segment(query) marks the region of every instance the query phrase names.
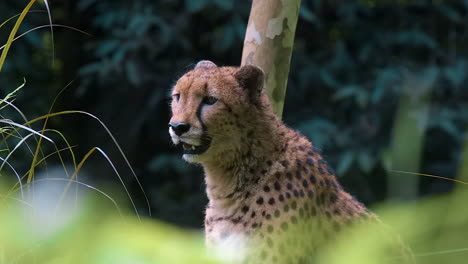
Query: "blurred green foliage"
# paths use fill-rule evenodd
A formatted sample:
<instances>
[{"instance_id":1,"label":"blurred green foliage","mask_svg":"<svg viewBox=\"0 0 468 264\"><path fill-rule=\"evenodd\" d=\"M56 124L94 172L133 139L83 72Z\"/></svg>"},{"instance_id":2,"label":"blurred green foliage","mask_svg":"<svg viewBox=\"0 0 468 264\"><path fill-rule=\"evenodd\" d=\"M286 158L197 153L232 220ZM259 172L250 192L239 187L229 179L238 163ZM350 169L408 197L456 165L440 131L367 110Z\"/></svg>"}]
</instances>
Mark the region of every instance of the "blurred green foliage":
<instances>
[{"instance_id":1,"label":"blurred green foliage","mask_svg":"<svg viewBox=\"0 0 468 264\"><path fill-rule=\"evenodd\" d=\"M302 0L284 114L286 122L310 137L323 151L346 187L368 204L386 199L384 157L391 144L392 130L402 87L409 75L431 80L431 103L428 107L429 117L422 157L421 172L454 177L460 158L461 144L468 119L468 91L465 86L467 80L468 0L442 1L421 0L413 1L344 1ZM54 2L51 6L54 22L76 27L91 33L92 37L61 29L55 29L57 58L52 67L49 35L47 29L30 34L12 46L0 86L15 88L26 77L30 85L27 92L17 102L27 114L46 113L52 96L72 80L76 79L59 100L62 108L86 110L96 115L109 125L124 148L148 192L156 216L182 225L200 227L205 202L202 171L197 167L184 165L177 149L173 148L167 133L168 111L166 95L174 81L198 60L209 59L221 65L236 65L240 62L244 33L250 5L249 1L168 0L152 1L79 0ZM63 127L72 144L78 144L85 149L89 146L102 146L111 157L113 149L105 133L86 120L71 118L65 119L58 118L51 120L52 127ZM422 178L420 196L447 191L452 183ZM0 16L6 18L20 11L23 4L7 0L1 4ZM47 23L47 14L34 12L24 23L22 30ZM96 161L96 182L116 182L107 170ZM136 182L126 179L133 188L133 193L138 193ZM2 87L0 97L6 92ZM415 99L419 95L414 88Z\"/></svg>"}]
</instances>

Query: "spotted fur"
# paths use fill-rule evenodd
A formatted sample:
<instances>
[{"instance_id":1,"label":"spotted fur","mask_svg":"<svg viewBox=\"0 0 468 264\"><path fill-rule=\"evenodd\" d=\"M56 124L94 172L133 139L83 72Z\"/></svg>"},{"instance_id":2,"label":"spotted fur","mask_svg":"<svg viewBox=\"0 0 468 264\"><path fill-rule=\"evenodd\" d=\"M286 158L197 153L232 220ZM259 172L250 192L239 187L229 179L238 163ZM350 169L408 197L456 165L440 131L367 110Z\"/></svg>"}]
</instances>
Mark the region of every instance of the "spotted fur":
<instances>
[{"instance_id":1,"label":"spotted fur","mask_svg":"<svg viewBox=\"0 0 468 264\"><path fill-rule=\"evenodd\" d=\"M354 223L374 217L364 206L345 191L337 181L333 171L313 144L305 137L298 132L286 126L274 113L263 87L264 75L262 69L251 65L240 67L219 67L208 61L201 61L195 68L184 75L178 80L172 91L172 123L185 122L191 125L190 130L178 137L170 128L171 137L176 144L184 142L198 146L201 137L209 137L211 141L209 148L199 155L184 155L184 159L190 162L200 163L204 169L209 203L206 210L205 227L207 245L224 250L227 248L234 249L234 256L245 263L305 263L316 251L317 247ZM215 97L219 100L210 106L203 103L205 96Z\"/></svg>"}]
</instances>

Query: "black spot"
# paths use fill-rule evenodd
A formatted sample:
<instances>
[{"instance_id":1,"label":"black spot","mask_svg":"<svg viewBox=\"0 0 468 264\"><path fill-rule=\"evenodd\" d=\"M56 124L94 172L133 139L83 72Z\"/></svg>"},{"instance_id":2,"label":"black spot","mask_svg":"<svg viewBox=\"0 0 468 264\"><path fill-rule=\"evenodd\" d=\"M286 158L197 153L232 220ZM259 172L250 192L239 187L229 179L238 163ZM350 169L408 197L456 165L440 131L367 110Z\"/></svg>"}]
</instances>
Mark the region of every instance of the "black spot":
<instances>
[{"instance_id":1,"label":"black spot","mask_svg":"<svg viewBox=\"0 0 468 264\"><path fill-rule=\"evenodd\" d=\"M313 192L312 190L308 190L307 194L309 198L312 198L314 193Z\"/></svg>"},{"instance_id":2,"label":"black spot","mask_svg":"<svg viewBox=\"0 0 468 264\"><path fill-rule=\"evenodd\" d=\"M304 190L301 189L299 193L301 197L304 197L305 195Z\"/></svg>"},{"instance_id":3,"label":"black spot","mask_svg":"<svg viewBox=\"0 0 468 264\"><path fill-rule=\"evenodd\" d=\"M294 210L296 210L297 206L296 200L295 202L294 200L291 204L291 208Z\"/></svg>"},{"instance_id":4,"label":"black spot","mask_svg":"<svg viewBox=\"0 0 468 264\"><path fill-rule=\"evenodd\" d=\"M298 221L296 216L292 216L291 219L291 221L293 224L297 224Z\"/></svg>"},{"instance_id":5,"label":"black spot","mask_svg":"<svg viewBox=\"0 0 468 264\"><path fill-rule=\"evenodd\" d=\"M286 192L286 198L289 198L287 199L291 198L291 194L288 192Z\"/></svg>"},{"instance_id":6,"label":"black spot","mask_svg":"<svg viewBox=\"0 0 468 264\"><path fill-rule=\"evenodd\" d=\"M255 174L255 170L253 169L249 169L249 173L251 174Z\"/></svg>"},{"instance_id":7,"label":"black spot","mask_svg":"<svg viewBox=\"0 0 468 264\"><path fill-rule=\"evenodd\" d=\"M278 172L276 172L275 175L276 178L279 179L280 179L281 174Z\"/></svg>"},{"instance_id":8,"label":"black spot","mask_svg":"<svg viewBox=\"0 0 468 264\"><path fill-rule=\"evenodd\" d=\"M274 215L277 219L280 215L280 211L279 210L275 210Z\"/></svg>"},{"instance_id":9,"label":"black spot","mask_svg":"<svg viewBox=\"0 0 468 264\"><path fill-rule=\"evenodd\" d=\"M337 195L335 194L337 193L333 193L331 194L330 195L329 200L331 204L334 204L338 199Z\"/></svg>"},{"instance_id":10,"label":"black spot","mask_svg":"<svg viewBox=\"0 0 468 264\"><path fill-rule=\"evenodd\" d=\"M254 218L256 216L256 212L254 210L251 214L251 218Z\"/></svg>"},{"instance_id":11,"label":"black spot","mask_svg":"<svg viewBox=\"0 0 468 264\"><path fill-rule=\"evenodd\" d=\"M333 169L327 164L326 167L328 171L329 174L334 175L335 174Z\"/></svg>"},{"instance_id":12,"label":"black spot","mask_svg":"<svg viewBox=\"0 0 468 264\"><path fill-rule=\"evenodd\" d=\"M250 193L251 192L247 191L244 196L245 199L246 197L246 199L250 197Z\"/></svg>"},{"instance_id":13,"label":"black spot","mask_svg":"<svg viewBox=\"0 0 468 264\"><path fill-rule=\"evenodd\" d=\"M285 222L284 221L281 225L281 229L285 231L288 229L288 224Z\"/></svg>"},{"instance_id":14,"label":"black spot","mask_svg":"<svg viewBox=\"0 0 468 264\"><path fill-rule=\"evenodd\" d=\"M298 197L299 196L299 192L295 189L293 191L295 197Z\"/></svg>"},{"instance_id":15,"label":"black spot","mask_svg":"<svg viewBox=\"0 0 468 264\"><path fill-rule=\"evenodd\" d=\"M307 188L308 187L308 183L307 180L304 179L302 183L303 187Z\"/></svg>"},{"instance_id":16,"label":"black spot","mask_svg":"<svg viewBox=\"0 0 468 264\"><path fill-rule=\"evenodd\" d=\"M331 187L331 183L329 179L325 179L325 183L327 187Z\"/></svg>"},{"instance_id":17,"label":"black spot","mask_svg":"<svg viewBox=\"0 0 468 264\"><path fill-rule=\"evenodd\" d=\"M304 215L304 210L305 209L301 208L299 210L299 216L302 218Z\"/></svg>"},{"instance_id":18,"label":"black spot","mask_svg":"<svg viewBox=\"0 0 468 264\"><path fill-rule=\"evenodd\" d=\"M302 151L305 151L306 148L303 146L299 146L298 149Z\"/></svg>"},{"instance_id":19,"label":"black spot","mask_svg":"<svg viewBox=\"0 0 468 264\"><path fill-rule=\"evenodd\" d=\"M267 220L270 220L271 219L271 215L269 214L268 214L265 216Z\"/></svg>"},{"instance_id":20,"label":"black spot","mask_svg":"<svg viewBox=\"0 0 468 264\"><path fill-rule=\"evenodd\" d=\"M322 164L327 164L325 160L321 159L317 161L319 162L317 163Z\"/></svg>"},{"instance_id":21,"label":"black spot","mask_svg":"<svg viewBox=\"0 0 468 264\"><path fill-rule=\"evenodd\" d=\"M272 233L274 229L272 225L269 225L267 228L267 232L270 233Z\"/></svg>"},{"instance_id":22,"label":"black spot","mask_svg":"<svg viewBox=\"0 0 468 264\"><path fill-rule=\"evenodd\" d=\"M276 191L280 191L281 189L281 187L279 183L277 182L274 183L274 188Z\"/></svg>"},{"instance_id":23,"label":"black spot","mask_svg":"<svg viewBox=\"0 0 468 264\"><path fill-rule=\"evenodd\" d=\"M263 169L261 172L261 174L266 174L267 172L267 170Z\"/></svg>"},{"instance_id":24,"label":"black spot","mask_svg":"<svg viewBox=\"0 0 468 264\"><path fill-rule=\"evenodd\" d=\"M309 158L307 158L306 161L307 164L311 166L315 165L314 164L313 160Z\"/></svg>"},{"instance_id":25,"label":"black spot","mask_svg":"<svg viewBox=\"0 0 468 264\"><path fill-rule=\"evenodd\" d=\"M291 183L289 183L288 182L287 187L288 190L292 190L293 187Z\"/></svg>"},{"instance_id":26,"label":"black spot","mask_svg":"<svg viewBox=\"0 0 468 264\"><path fill-rule=\"evenodd\" d=\"M262 211L262 216L265 216L266 214L266 212L264 211Z\"/></svg>"},{"instance_id":27,"label":"black spot","mask_svg":"<svg viewBox=\"0 0 468 264\"><path fill-rule=\"evenodd\" d=\"M253 227L251 228L257 228L258 226L258 224L257 223L253 223L251 226Z\"/></svg>"},{"instance_id":28,"label":"black spot","mask_svg":"<svg viewBox=\"0 0 468 264\"><path fill-rule=\"evenodd\" d=\"M272 166L272 162L273 161L269 160L266 162L268 166Z\"/></svg>"},{"instance_id":29,"label":"black spot","mask_svg":"<svg viewBox=\"0 0 468 264\"><path fill-rule=\"evenodd\" d=\"M275 203L275 199L274 198L270 198L268 201L268 202L270 205L274 205Z\"/></svg>"},{"instance_id":30,"label":"black spot","mask_svg":"<svg viewBox=\"0 0 468 264\"><path fill-rule=\"evenodd\" d=\"M263 198L264 197L261 197L257 199L256 202L257 204L262 205L264 201Z\"/></svg>"},{"instance_id":31,"label":"black spot","mask_svg":"<svg viewBox=\"0 0 468 264\"><path fill-rule=\"evenodd\" d=\"M280 194L278 198L279 200L279 201L283 202L285 199L283 194Z\"/></svg>"},{"instance_id":32,"label":"black spot","mask_svg":"<svg viewBox=\"0 0 468 264\"><path fill-rule=\"evenodd\" d=\"M314 154L314 152L313 151L309 151L307 154L310 156L313 156Z\"/></svg>"},{"instance_id":33,"label":"black spot","mask_svg":"<svg viewBox=\"0 0 468 264\"><path fill-rule=\"evenodd\" d=\"M296 177L299 181L302 177L302 176L299 170L298 172L297 170L296 175Z\"/></svg>"},{"instance_id":34,"label":"black spot","mask_svg":"<svg viewBox=\"0 0 468 264\"><path fill-rule=\"evenodd\" d=\"M321 174L325 174L325 170L323 168L319 167L318 169Z\"/></svg>"},{"instance_id":35,"label":"black spot","mask_svg":"<svg viewBox=\"0 0 468 264\"><path fill-rule=\"evenodd\" d=\"M267 241L268 247L271 248L273 247L273 242L271 238L269 237L268 236Z\"/></svg>"},{"instance_id":36,"label":"black spot","mask_svg":"<svg viewBox=\"0 0 468 264\"><path fill-rule=\"evenodd\" d=\"M298 159L296 161L297 166L300 167L302 166L302 162Z\"/></svg>"},{"instance_id":37,"label":"black spot","mask_svg":"<svg viewBox=\"0 0 468 264\"><path fill-rule=\"evenodd\" d=\"M283 210L284 212L288 212L289 210L289 205L284 205Z\"/></svg>"},{"instance_id":38,"label":"black spot","mask_svg":"<svg viewBox=\"0 0 468 264\"><path fill-rule=\"evenodd\" d=\"M249 211L249 207L247 206L243 206L241 210L244 214L248 212Z\"/></svg>"},{"instance_id":39,"label":"black spot","mask_svg":"<svg viewBox=\"0 0 468 264\"><path fill-rule=\"evenodd\" d=\"M341 213L338 209L334 209L333 212L334 215L341 215Z\"/></svg>"},{"instance_id":40,"label":"black spot","mask_svg":"<svg viewBox=\"0 0 468 264\"><path fill-rule=\"evenodd\" d=\"M270 187L266 185L263 187L264 192L265 191L266 192L270 192Z\"/></svg>"},{"instance_id":41,"label":"black spot","mask_svg":"<svg viewBox=\"0 0 468 264\"><path fill-rule=\"evenodd\" d=\"M313 175L311 175L309 179L311 183L312 184L316 184L317 180L315 176Z\"/></svg>"},{"instance_id":42,"label":"black spot","mask_svg":"<svg viewBox=\"0 0 468 264\"><path fill-rule=\"evenodd\" d=\"M281 164L286 168L288 168L289 164L290 163L286 160L281 161Z\"/></svg>"},{"instance_id":43,"label":"black spot","mask_svg":"<svg viewBox=\"0 0 468 264\"><path fill-rule=\"evenodd\" d=\"M315 206L312 206L311 211L312 216L316 216L317 214L317 210Z\"/></svg>"},{"instance_id":44,"label":"black spot","mask_svg":"<svg viewBox=\"0 0 468 264\"><path fill-rule=\"evenodd\" d=\"M286 175L286 177L290 180L294 179L293 178L292 174L288 172Z\"/></svg>"}]
</instances>

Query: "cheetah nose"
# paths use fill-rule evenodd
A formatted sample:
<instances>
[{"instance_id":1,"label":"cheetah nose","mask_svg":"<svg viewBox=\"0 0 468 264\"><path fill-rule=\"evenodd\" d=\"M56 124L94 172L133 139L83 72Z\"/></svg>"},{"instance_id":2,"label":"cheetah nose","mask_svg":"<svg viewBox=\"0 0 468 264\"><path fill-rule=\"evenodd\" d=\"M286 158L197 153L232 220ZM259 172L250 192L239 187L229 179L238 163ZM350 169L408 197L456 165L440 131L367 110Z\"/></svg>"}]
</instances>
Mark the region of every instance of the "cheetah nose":
<instances>
[{"instance_id":1,"label":"cheetah nose","mask_svg":"<svg viewBox=\"0 0 468 264\"><path fill-rule=\"evenodd\" d=\"M173 122L169 123L169 127L171 127L176 135L180 136L184 133L188 131L190 129L190 125L186 123L182 122L176 123L171 123Z\"/></svg>"}]
</instances>

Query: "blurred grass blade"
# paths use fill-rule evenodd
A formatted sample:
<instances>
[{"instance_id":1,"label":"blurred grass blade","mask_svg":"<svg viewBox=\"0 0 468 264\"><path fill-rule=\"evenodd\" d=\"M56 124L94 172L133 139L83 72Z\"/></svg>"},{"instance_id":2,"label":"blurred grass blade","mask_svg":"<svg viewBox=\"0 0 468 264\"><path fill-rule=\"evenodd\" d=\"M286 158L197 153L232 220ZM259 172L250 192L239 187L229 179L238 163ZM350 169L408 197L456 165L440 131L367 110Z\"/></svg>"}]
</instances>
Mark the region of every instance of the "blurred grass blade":
<instances>
[{"instance_id":1,"label":"blurred grass blade","mask_svg":"<svg viewBox=\"0 0 468 264\"><path fill-rule=\"evenodd\" d=\"M421 173L410 172L395 170L391 170L392 172L403 173L407 174L423 176L437 178L452 181L463 184L468 185L468 182L467 182L460 180L450 178L436 175L429 174L425 174Z\"/></svg>"},{"instance_id":2,"label":"blurred grass blade","mask_svg":"<svg viewBox=\"0 0 468 264\"><path fill-rule=\"evenodd\" d=\"M55 57L54 37L54 33L52 23L52 18L49 5L47 0L43 0L45 4L47 10L49 21L51 34L51 38L52 54L52 65L54 65Z\"/></svg>"},{"instance_id":3,"label":"blurred grass blade","mask_svg":"<svg viewBox=\"0 0 468 264\"><path fill-rule=\"evenodd\" d=\"M43 119L48 118L55 116L70 114L81 114L86 115L96 120L106 132L118 150L120 154L124 160L126 165L130 170L134 179L135 179L139 187L143 194L148 208L148 213L151 217L151 208L149 200L140 181L137 176L128 159L122 149L113 135L108 128L100 119L93 115L89 113L84 111L74 110L69 110L67 111L62 111L38 117L32 120L24 125L28 125Z\"/></svg>"},{"instance_id":4,"label":"blurred grass blade","mask_svg":"<svg viewBox=\"0 0 468 264\"><path fill-rule=\"evenodd\" d=\"M464 252L467 252L468 250L468 248L461 248L457 249L451 249L439 251L431 252L427 253L415 254L416 257L427 257L436 255L449 254Z\"/></svg>"},{"instance_id":5,"label":"blurred grass blade","mask_svg":"<svg viewBox=\"0 0 468 264\"><path fill-rule=\"evenodd\" d=\"M17 36L13 39L13 42L31 32L36 30L44 28L49 27L49 25L42 25L31 29ZM88 36L90 36L92 35L82 30L72 27L64 25L58 24L54 24L51 26L56 27L61 27L73 30ZM0 50L1 50L5 48L6 46L6 44L2 46L1 45Z\"/></svg>"},{"instance_id":6,"label":"blurred grass blade","mask_svg":"<svg viewBox=\"0 0 468 264\"><path fill-rule=\"evenodd\" d=\"M11 17L6 20L1 24L0 23L0 28L4 26L6 24L13 19L19 16L20 15L22 14L20 13L18 14L17 14ZM45 12L42 10L32 10L28 11L28 13L37 12Z\"/></svg>"},{"instance_id":7,"label":"blurred grass blade","mask_svg":"<svg viewBox=\"0 0 468 264\"><path fill-rule=\"evenodd\" d=\"M8 52L10 48L14 38L20 26L26 15L32 6L35 2L35 0L31 0L28 4L23 10L15 24L9 36L6 44L0 56L0 73L1 71L3 66Z\"/></svg>"},{"instance_id":8,"label":"blurred grass blade","mask_svg":"<svg viewBox=\"0 0 468 264\"><path fill-rule=\"evenodd\" d=\"M106 159L121 183L126 193L139 220L141 220L138 211L129 191L126 186L123 180L115 166L112 162L111 160L105 152L101 149L97 147L93 147L90 151L89 150L78 165L76 169L68 183L64 189L60 198L58 202L57 203L57 209L65 197L65 196L71 184L77 176L80 169L81 169L84 164L95 151L97 151Z\"/></svg>"},{"instance_id":9,"label":"blurred grass blade","mask_svg":"<svg viewBox=\"0 0 468 264\"><path fill-rule=\"evenodd\" d=\"M11 121L0 119L0 123L5 123L15 127L19 127L23 129L33 133L47 140L52 143L55 143L51 139L24 125L19 124Z\"/></svg>"},{"instance_id":10,"label":"blurred grass blade","mask_svg":"<svg viewBox=\"0 0 468 264\"><path fill-rule=\"evenodd\" d=\"M109 195L103 191L97 188L85 183L78 181L69 179L57 178L48 178L46 179L41 179L33 181L35 182L35 183L43 181L66 181L70 183L73 183L78 184L95 191L101 194L111 201L117 210L120 216L124 216L122 214L121 208L118 205L116 201Z\"/></svg>"},{"instance_id":11,"label":"blurred grass blade","mask_svg":"<svg viewBox=\"0 0 468 264\"><path fill-rule=\"evenodd\" d=\"M7 160L7 158L3 159L5 158L0 157L0 161L8 165L7 166L12 170L16 177L18 181L17 180L17 184L19 184L20 191L21 195L21 198L24 198L23 188L21 180L21 177L20 177L18 172L15 169ZM3 168L3 163L2 166ZM1 173L0 175L1 177Z\"/></svg>"},{"instance_id":12,"label":"blurred grass blade","mask_svg":"<svg viewBox=\"0 0 468 264\"><path fill-rule=\"evenodd\" d=\"M6 103L8 104L9 99L13 97L14 97L15 94L24 87L26 83L26 79L24 77L23 79L23 83L19 86L13 91L7 94L4 98L0 100L0 106L4 103ZM0 111L1 110L7 106L2 106L4 107L0 107Z\"/></svg>"},{"instance_id":13,"label":"blurred grass blade","mask_svg":"<svg viewBox=\"0 0 468 264\"><path fill-rule=\"evenodd\" d=\"M68 150L70 150L75 146L71 146L69 147L63 148L55 151L46 155L40 160L38 161L34 164L35 166L36 167L43 163L44 162L50 157L60 152ZM8 194L6 195L9 195L17 190L16 188L20 184L17 182L11 187L9 191L5 192ZM25 179L28 174L29 176L29 170L21 177L17 176L20 180L19 182L21 183L20 181Z\"/></svg>"},{"instance_id":14,"label":"blurred grass blade","mask_svg":"<svg viewBox=\"0 0 468 264\"><path fill-rule=\"evenodd\" d=\"M13 155L16 150L31 136L35 134L29 133L31 134L29 134L21 139L15 146L8 154L3 161L0 166L0 170L1 172L3 168L6 162L7 162L11 155Z\"/></svg>"}]
</instances>

